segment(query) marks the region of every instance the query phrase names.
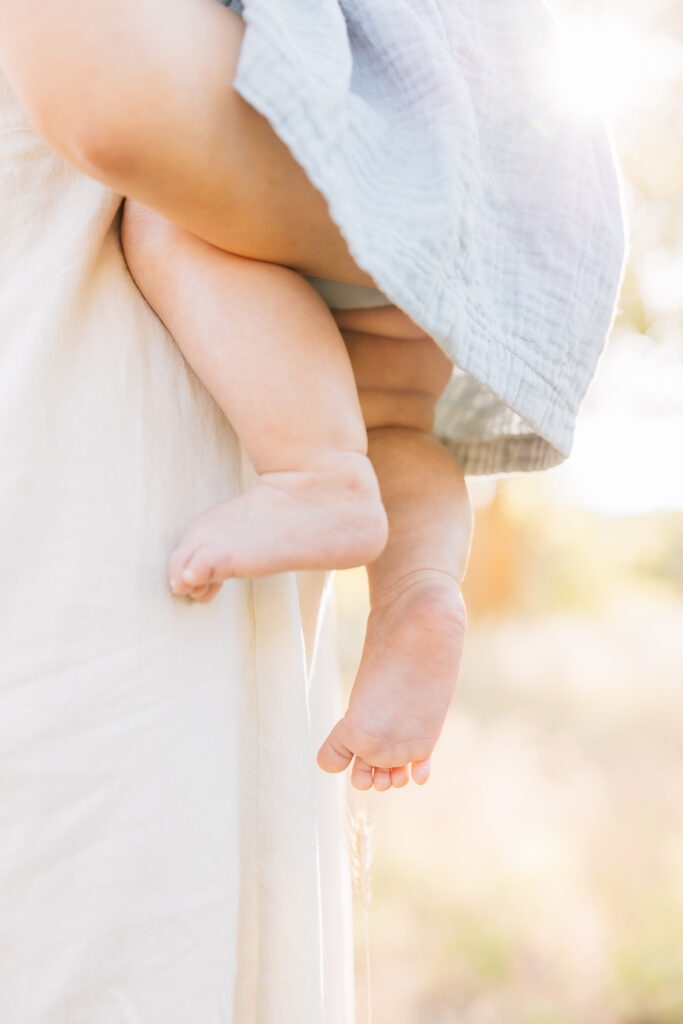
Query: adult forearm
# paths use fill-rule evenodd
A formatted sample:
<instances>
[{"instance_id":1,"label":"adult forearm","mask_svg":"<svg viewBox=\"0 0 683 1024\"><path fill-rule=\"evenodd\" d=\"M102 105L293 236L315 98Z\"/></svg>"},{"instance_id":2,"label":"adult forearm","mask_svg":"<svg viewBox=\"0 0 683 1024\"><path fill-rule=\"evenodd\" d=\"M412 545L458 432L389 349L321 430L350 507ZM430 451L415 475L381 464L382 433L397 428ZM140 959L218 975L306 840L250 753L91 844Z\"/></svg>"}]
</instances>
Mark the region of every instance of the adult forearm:
<instances>
[{"instance_id":1,"label":"adult forearm","mask_svg":"<svg viewBox=\"0 0 683 1024\"><path fill-rule=\"evenodd\" d=\"M373 281L355 266L337 229L330 221L326 204L266 121L232 89L244 27L241 17L212 0L100 0L94 10L91 0L67 0L47 5L37 0L0 0L0 58L27 112L45 139L74 165L123 194L137 199L215 245L244 255L290 265L304 272L369 285Z\"/></svg>"},{"instance_id":2,"label":"adult forearm","mask_svg":"<svg viewBox=\"0 0 683 1024\"><path fill-rule=\"evenodd\" d=\"M3 64L29 115L46 140L76 166L121 192L180 213L180 198L190 190L196 218L203 204L215 214L227 143L220 116L234 101L231 88L233 71L229 59L242 28L239 18L212 0L100 0L94 9L89 0L69 0L47 5L31 0L0 0L0 35Z\"/></svg>"}]
</instances>

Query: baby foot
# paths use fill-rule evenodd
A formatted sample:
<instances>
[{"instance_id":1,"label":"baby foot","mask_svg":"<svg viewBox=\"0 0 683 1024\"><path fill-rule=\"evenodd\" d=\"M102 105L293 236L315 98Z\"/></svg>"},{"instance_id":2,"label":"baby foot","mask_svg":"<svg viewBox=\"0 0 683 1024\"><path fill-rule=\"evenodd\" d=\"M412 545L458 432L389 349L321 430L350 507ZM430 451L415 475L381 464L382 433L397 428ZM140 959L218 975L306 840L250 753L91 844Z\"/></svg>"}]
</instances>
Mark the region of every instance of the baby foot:
<instances>
[{"instance_id":1,"label":"baby foot","mask_svg":"<svg viewBox=\"0 0 683 1024\"><path fill-rule=\"evenodd\" d=\"M215 596L224 580L231 577L252 578L290 570L343 568L366 564L379 556L386 542L387 530L386 518L374 472L368 459L357 453L338 453L323 470L263 473L251 488L242 494L210 508L192 523L169 561L169 583L174 592L205 603Z\"/></svg>"},{"instance_id":2,"label":"baby foot","mask_svg":"<svg viewBox=\"0 0 683 1024\"><path fill-rule=\"evenodd\" d=\"M329 772L343 771L355 756L350 782L358 789L399 787L408 783L408 765L411 761L413 780L422 785L429 777L430 757L441 731L453 693L461 659L466 623L466 613L461 591L454 578L446 573L426 570L410 574L388 595L372 607L368 621L364 650L346 714L335 726L319 750L317 760L320 767Z\"/></svg>"}]
</instances>

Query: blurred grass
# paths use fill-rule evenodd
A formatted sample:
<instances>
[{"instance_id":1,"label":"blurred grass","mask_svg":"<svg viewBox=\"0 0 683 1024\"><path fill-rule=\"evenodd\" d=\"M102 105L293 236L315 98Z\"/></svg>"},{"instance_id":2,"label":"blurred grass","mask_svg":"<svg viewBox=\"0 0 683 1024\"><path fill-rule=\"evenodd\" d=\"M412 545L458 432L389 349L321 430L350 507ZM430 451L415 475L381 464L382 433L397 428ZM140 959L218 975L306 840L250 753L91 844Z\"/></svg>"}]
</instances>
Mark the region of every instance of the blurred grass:
<instances>
[{"instance_id":1,"label":"blurred grass","mask_svg":"<svg viewBox=\"0 0 683 1024\"><path fill-rule=\"evenodd\" d=\"M376 816L376 848L370 928L374 1021L383 1024L683 1024L683 515L610 518L550 501L539 477L499 481L493 501L477 509L475 540L465 589L471 624L460 679L426 787L352 796ZM683 292L680 281L683 229L683 128L680 73L655 106L643 95L613 119L613 137L622 167L629 224L629 261L610 351L638 338L641 368L625 393L614 395L614 376L585 398L588 413L616 398L640 424L681 407L676 384L683 343ZM659 449L673 454L656 462L667 473L680 473L681 421L662 419L660 433L643 433L653 447L627 448L618 415L605 454L605 480L621 471L647 497L646 470ZM646 39L653 32L683 43L683 9L677 0L551 0L556 8L622 18ZM360 653L367 605L363 575L340 573L337 582L344 683L350 687ZM358 930L358 1024L365 1024L362 935Z\"/></svg>"},{"instance_id":2,"label":"blurred grass","mask_svg":"<svg viewBox=\"0 0 683 1024\"><path fill-rule=\"evenodd\" d=\"M470 576L470 628L456 697L434 757L432 778L426 787L359 796L375 819L376 846L370 932L375 1021L407 1024L683 1024L683 588L680 571L683 528L681 516L614 520L572 509L543 507L531 480L507 482L489 510L481 510ZM366 607L364 576L356 572L339 574L337 586L345 683L351 685L360 651ZM490 561L490 550L514 552L512 564L500 563L500 579ZM359 934L359 1024L363 1024L364 968Z\"/></svg>"}]
</instances>

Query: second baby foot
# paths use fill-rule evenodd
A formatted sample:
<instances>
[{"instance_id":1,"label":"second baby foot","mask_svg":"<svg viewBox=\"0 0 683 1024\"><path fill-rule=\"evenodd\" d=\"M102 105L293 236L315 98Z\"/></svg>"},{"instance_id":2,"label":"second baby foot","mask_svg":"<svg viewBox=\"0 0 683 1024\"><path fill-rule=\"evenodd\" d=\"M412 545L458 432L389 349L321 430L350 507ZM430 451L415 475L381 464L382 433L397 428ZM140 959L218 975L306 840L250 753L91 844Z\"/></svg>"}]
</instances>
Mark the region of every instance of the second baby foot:
<instances>
[{"instance_id":1,"label":"second baby foot","mask_svg":"<svg viewBox=\"0 0 683 1024\"><path fill-rule=\"evenodd\" d=\"M466 624L465 606L459 586L450 574L426 570L410 574L371 608L362 658L346 714L334 727L317 754L318 766L329 772L341 772L354 760L350 782L358 789L400 787L408 781L408 767L411 762L413 779L421 784L427 781L430 769L429 759L440 734L453 693L461 660Z\"/></svg>"},{"instance_id":2,"label":"second baby foot","mask_svg":"<svg viewBox=\"0 0 683 1024\"><path fill-rule=\"evenodd\" d=\"M192 523L171 557L168 572L171 589L177 594L190 596L203 604L214 597L223 580L233 577L250 578L291 570L344 568L368 563L378 557L386 542L387 530L386 517L372 466L365 456L355 453L336 453L320 470L263 473L246 492L210 508Z\"/></svg>"}]
</instances>

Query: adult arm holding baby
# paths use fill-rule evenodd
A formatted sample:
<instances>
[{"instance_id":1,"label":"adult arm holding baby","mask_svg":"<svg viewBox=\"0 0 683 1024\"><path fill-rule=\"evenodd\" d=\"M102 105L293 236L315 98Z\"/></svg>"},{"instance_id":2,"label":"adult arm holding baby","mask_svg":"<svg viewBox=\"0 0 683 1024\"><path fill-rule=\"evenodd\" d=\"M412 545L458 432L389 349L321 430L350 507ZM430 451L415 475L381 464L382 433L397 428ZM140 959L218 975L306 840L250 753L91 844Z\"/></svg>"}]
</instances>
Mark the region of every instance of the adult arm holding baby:
<instances>
[{"instance_id":1,"label":"adult arm holding baby","mask_svg":"<svg viewBox=\"0 0 683 1024\"><path fill-rule=\"evenodd\" d=\"M289 266L305 273L360 284L373 284L368 275L356 266L337 227L330 220L326 203L269 123L232 88L244 27L243 19L214 0L105 0L95 8L85 0L69 0L47 5L34 0L0 0L0 53L7 73L22 103L42 136L72 164L125 196L133 197L206 241L237 254Z\"/></svg>"}]
</instances>

